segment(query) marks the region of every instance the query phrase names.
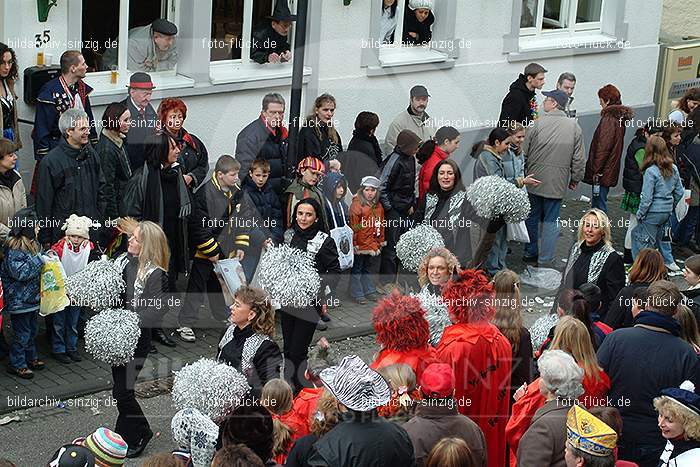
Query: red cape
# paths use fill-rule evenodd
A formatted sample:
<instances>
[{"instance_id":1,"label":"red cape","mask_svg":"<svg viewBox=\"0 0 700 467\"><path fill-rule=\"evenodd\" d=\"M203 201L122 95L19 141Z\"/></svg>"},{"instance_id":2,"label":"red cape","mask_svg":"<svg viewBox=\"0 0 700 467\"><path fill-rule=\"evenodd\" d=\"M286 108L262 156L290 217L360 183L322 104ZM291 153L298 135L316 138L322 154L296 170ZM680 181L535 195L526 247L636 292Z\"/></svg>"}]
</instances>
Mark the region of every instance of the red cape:
<instances>
[{"instance_id":1,"label":"red cape","mask_svg":"<svg viewBox=\"0 0 700 467\"><path fill-rule=\"evenodd\" d=\"M318 388L305 388L301 390L294 400L292 410L284 415L283 422L293 430L293 439L294 441L310 433L310 419L316 411L317 404L318 400L323 393L324 387Z\"/></svg>"},{"instance_id":2,"label":"red cape","mask_svg":"<svg viewBox=\"0 0 700 467\"><path fill-rule=\"evenodd\" d=\"M510 381L511 377L512 353L510 343L495 326L487 322L470 324L455 324L445 329L437 349L438 356L443 362L451 364L455 373L456 385L455 397L460 412L475 421L483 432L486 440L488 451L488 466L493 467L504 467L506 447L505 429L508 418Z\"/></svg>"},{"instance_id":3,"label":"red cape","mask_svg":"<svg viewBox=\"0 0 700 467\"><path fill-rule=\"evenodd\" d=\"M384 367L394 364L400 363L408 365L413 369L416 375L416 381L420 381L420 377L424 369L430 364L437 361L435 350L428 345L422 349L413 349L405 351L399 351L384 349L379 352L370 367L375 370Z\"/></svg>"},{"instance_id":4,"label":"red cape","mask_svg":"<svg viewBox=\"0 0 700 467\"><path fill-rule=\"evenodd\" d=\"M511 467L515 466L517 462L516 456L519 442L527 430L536 411L545 404L545 399L539 389L539 377L528 385L526 393L517 401L513 404L511 417L508 421L506 429L506 436L510 452ZM586 376L583 382L584 394L578 399L581 404L588 408L599 405L606 405L606 396L611 386L610 378L601 370L599 380Z\"/></svg>"}]
</instances>

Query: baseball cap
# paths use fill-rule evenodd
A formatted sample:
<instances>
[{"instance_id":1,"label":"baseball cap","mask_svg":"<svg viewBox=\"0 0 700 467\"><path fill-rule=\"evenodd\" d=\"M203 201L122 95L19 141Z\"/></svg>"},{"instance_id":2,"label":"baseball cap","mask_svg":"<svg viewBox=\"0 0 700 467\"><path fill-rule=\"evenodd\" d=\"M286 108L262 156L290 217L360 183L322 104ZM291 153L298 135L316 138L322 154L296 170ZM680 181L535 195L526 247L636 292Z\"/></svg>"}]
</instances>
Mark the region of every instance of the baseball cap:
<instances>
[{"instance_id":1,"label":"baseball cap","mask_svg":"<svg viewBox=\"0 0 700 467\"><path fill-rule=\"evenodd\" d=\"M555 89L556 90L542 92L543 96L549 97L553 99L557 102L559 106L564 107L567 105L569 97L564 91Z\"/></svg>"},{"instance_id":2,"label":"baseball cap","mask_svg":"<svg viewBox=\"0 0 700 467\"><path fill-rule=\"evenodd\" d=\"M426 367L421 376L420 381L421 392L428 397L437 398L445 398L451 396L455 389L455 378L453 370L449 364L443 363L432 363Z\"/></svg>"},{"instance_id":3,"label":"baseball cap","mask_svg":"<svg viewBox=\"0 0 700 467\"><path fill-rule=\"evenodd\" d=\"M417 85L410 89L410 96L411 98L418 97L430 97L430 95L428 92L426 87L422 85Z\"/></svg>"}]
</instances>

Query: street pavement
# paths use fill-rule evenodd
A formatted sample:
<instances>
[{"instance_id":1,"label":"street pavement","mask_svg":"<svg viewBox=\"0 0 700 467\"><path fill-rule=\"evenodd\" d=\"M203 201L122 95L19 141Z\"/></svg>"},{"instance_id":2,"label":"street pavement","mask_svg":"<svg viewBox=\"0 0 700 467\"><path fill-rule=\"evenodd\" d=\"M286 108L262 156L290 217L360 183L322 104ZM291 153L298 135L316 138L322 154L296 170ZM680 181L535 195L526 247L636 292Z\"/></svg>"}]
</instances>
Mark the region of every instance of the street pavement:
<instances>
[{"instance_id":1,"label":"street pavement","mask_svg":"<svg viewBox=\"0 0 700 467\"><path fill-rule=\"evenodd\" d=\"M18 466L31 466L43 464L57 447L100 426L112 427L116 418L116 408L108 391L111 387L111 372L107 365L94 361L83 352L84 362L63 365L49 358L49 350L41 331L37 340L40 356L47 362L47 368L28 381L0 372L0 455L14 460ZM157 344L158 353L150 355L140 376L137 392L155 432L161 433L150 444L147 453L166 451L173 448L169 424L174 411L170 402L169 390L173 371L202 357L215 358L218 341L224 326L220 321L204 317L206 330L198 333L196 343L179 342L176 348L170 348ZM325 335L341 355L356 353L369 362L377 349L371 325L372 302L362 307L344 298L342 306L331 311L333 318L328 331L316 333L315 340ZM526 283L526 267L522 260L522 245L511 243L511 252L507 258L508 267L521 274L523 281L522 293L526 304L522 309L525 326L530 327L538 317L549 310L554 299L555 291ZM570 247L574 241L579 219L589 204L580 201L564 200L561 212L561 234L557 247L557 267L563 270ZM621 254L628 215L619 209L619 198L610 198L609 206L613 244ZM173 328L176 324L178 307L173 307L166 316L163 326ZM347 290L347 274L341 281L339 290ZM677 275L671 279L684 289L682 277ZM3 417L16 417L20 420L3 424ZM684 266L682 260L677 258L680 267ZM6 337L11 332L5 328Z\"/></svg>"}]
</instances>

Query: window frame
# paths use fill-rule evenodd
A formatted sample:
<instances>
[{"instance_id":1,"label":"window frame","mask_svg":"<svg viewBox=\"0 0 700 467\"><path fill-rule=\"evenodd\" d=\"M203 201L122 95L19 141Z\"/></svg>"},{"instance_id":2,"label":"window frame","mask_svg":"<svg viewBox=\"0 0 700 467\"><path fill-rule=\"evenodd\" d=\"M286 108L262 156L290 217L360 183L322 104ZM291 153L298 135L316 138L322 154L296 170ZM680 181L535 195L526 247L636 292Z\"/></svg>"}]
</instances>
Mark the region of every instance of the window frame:
<instances>
[{"instance_id":1,"label":"window frame","mask_svg":"<svg viewBox=\"0 0 700 467\"><path fill-rule=\"evenodd\" d=\"M562 5L563 3L568 11L566 22L569 26L560 29L550 30L543 30L542 28L544 21L544 7L547 0L536 0L537 10L535 17L535 26L520 28L520 37L527 37L534 36L539 37L547 35L564 34L568 35L583 31L593 31L600 30L602 23L602 16L605 9L605 3L609 0L601 0L601 20L597 21L577 23L576 20L578 9L579 0L560 0ZM560 12L560 21L562 16Z\"/></svg>"}]
</instances>

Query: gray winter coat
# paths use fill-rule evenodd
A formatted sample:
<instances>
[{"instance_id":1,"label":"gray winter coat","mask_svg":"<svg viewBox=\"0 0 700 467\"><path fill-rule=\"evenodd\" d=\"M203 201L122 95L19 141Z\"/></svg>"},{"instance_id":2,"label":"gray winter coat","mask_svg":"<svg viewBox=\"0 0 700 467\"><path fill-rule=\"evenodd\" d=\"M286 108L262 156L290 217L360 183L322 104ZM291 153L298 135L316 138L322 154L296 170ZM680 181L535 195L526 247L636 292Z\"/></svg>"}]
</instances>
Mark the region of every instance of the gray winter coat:
<instances>
[{"instance_id":1,"label":"gray winter coat","mask_svg":"<svg viewBox=\"0 0 700 467\"><path fill-rule=\"evenodd\" d=\"M541 185L528 187L528 193L551 199L564 199L569 183L573 181L577 183L583 179L585 167L584 142L581 128L575 119L568 118L563 111L556 109L541 116L527 132L523 145L523 153L527 154L526 173L533 174L534 178L542 181Z\"/></svg>"}]
</instances>

